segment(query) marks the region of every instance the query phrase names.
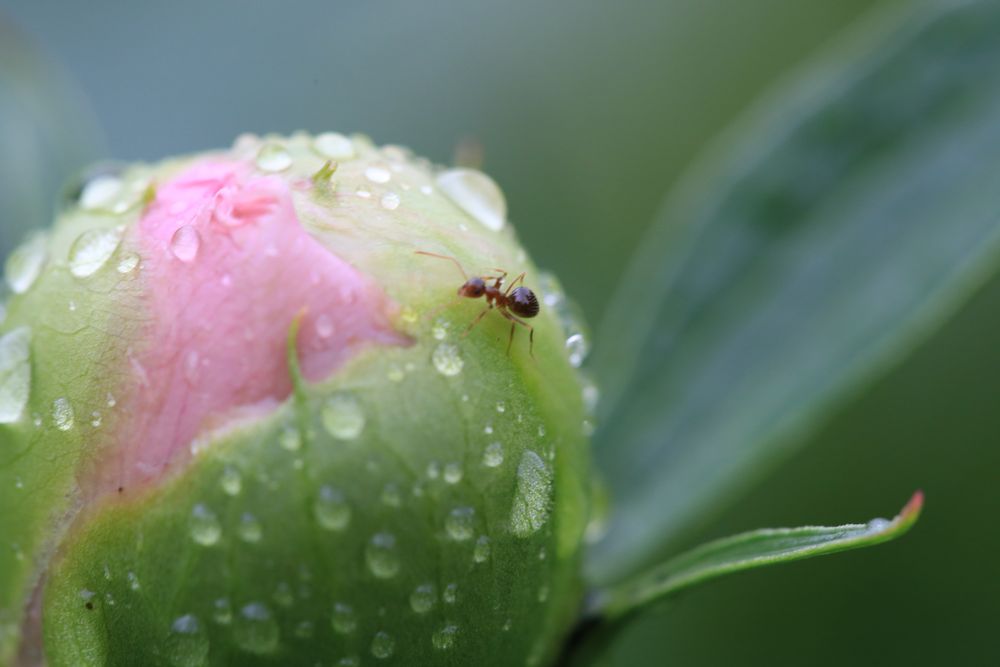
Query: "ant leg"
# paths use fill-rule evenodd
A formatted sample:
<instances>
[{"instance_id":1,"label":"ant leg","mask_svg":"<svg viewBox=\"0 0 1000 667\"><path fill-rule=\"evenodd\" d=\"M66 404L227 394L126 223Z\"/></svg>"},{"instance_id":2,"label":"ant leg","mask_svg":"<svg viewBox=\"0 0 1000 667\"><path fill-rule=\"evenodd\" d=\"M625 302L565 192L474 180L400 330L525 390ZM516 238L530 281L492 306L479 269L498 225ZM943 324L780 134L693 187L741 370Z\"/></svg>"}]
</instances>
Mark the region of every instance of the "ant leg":
<instances>
[{"instance_id":1,"label":"ant leg","mask_svg":"<svg viewBox=\"0 0 1000 667\"><path fill-rule=\"evenodd\" d=\"M533 336L534 330L533 326L521 319L511 314L505 310L498 311L506 318L512 322L512 326L511 341L513 337L513 328L515 324L519 324L525 327L529 330L529 355L534 359L533 350ZM509 340L508 349L508 353L510 348L510 342Z\"/></svg>"},{"instance_id":2,"label":"ant leg","mask_svg":"<svg viewBox=\"0 0 1000 667\"><path fill-rule=\"evenodd\" d=\"M453 257L425 251L418 250L413 253L450 261L456 266L463 276L464 278L468 279L467 275L461 265L456 258Z\"/></svg>"},{"instance_id":3,"label":"ant leg","mask_svg":"<svg viewBox=\"0 0 1000 667\"><path fill-rule=\"evenodd\" d=\"M486 315L492 308L492 304L481 312L477 316L470 324L467 328L463 335L463 337L467 336L471 331Z\"/></svg>"},{"instance_id":4,"label":"ant leg","mask_svg":"<svg viewBox=\"0 0 1000 667\"><path fill-rule=\"evenodd\" d=\"M517 276L510 284L505 292L505 296L510 294L514 288L519 282L523 283L523 280L526 274L523 272Z\"/></svg>"},{"instance_id":5,"label":"ant leg","mask_svg":"<svg viewBox=\"0 0 1000 667\"><path fill-rule=\"evenodd\" d=\"M516 323L512 322L510 331L509 335L508 344L506 352L508 357L510 356L510 352L515 332Z\"/></svg>"}]
</instances>

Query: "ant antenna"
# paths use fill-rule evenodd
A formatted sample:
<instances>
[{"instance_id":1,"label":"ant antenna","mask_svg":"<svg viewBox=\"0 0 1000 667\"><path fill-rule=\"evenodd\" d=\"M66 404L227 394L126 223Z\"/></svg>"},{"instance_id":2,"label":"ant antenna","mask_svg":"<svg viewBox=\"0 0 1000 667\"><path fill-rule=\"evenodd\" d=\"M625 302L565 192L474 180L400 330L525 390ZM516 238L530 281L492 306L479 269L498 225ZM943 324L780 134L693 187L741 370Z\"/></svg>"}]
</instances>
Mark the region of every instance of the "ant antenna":
<instances>
[{"instance_id":1,"label":"ant antenna","mask_svg":"<svg viewBox=\"0 0 1000 667\"><path fill-rule=\"evenodd\" d=\"M451 261L458 269L467 281L468 277L458 260L453 257L419 250L414 253L416 254L423 255L446 260Z\"/></svg>"}]
</instances>

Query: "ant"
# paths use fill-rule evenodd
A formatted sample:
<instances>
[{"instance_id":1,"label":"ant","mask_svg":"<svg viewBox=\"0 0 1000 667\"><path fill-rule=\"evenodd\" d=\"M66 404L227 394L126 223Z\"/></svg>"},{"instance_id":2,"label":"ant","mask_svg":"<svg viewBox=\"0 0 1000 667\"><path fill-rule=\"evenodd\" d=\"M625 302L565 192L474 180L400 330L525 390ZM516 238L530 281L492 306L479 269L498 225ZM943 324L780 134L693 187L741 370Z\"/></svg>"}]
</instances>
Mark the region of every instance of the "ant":
<instances>
[{"instance_id":1,"label":"ant","mask_svg":"<svg viewBox=\"0 0 1000 667\"><path fill-rule=\"evenodd\" d=\"M494 269L499 276L468 277L461 265L454 257L422 251L414 251L418 254L451 261L459 269L466 281L457 290L458 296L476 299L484 296L488 305L471 323L466 330L466 335L494 308L505 318L512 322L507 349L509 356L516 326L521 325L529 329L529 354L533 357L533 340L534 328L523 320L537 316L540 309L539 303L533 291L522 284L526 273L519 274L503 291L503 284L509 272L502 269Z\"/></svg>"}]
</instances>

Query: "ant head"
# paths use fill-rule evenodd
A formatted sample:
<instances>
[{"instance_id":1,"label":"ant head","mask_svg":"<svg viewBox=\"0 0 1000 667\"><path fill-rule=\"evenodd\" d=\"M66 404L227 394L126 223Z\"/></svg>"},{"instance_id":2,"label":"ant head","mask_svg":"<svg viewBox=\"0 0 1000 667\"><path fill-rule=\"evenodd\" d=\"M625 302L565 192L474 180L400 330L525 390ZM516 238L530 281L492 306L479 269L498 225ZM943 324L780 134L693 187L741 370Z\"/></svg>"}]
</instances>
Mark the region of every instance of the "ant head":
<instances>
[{"instance_id":1,"label":"ant head","mask_svg":"<svg viewBox=\"0 0 1000 667\"><path fill-rule=\"evenodd\" d=\"M458 295L461 296L471 298L479 298L485 293L486 289L485 281L478 277L472 277L465 282L458 290Z\"/></svg>"}]
</instances>

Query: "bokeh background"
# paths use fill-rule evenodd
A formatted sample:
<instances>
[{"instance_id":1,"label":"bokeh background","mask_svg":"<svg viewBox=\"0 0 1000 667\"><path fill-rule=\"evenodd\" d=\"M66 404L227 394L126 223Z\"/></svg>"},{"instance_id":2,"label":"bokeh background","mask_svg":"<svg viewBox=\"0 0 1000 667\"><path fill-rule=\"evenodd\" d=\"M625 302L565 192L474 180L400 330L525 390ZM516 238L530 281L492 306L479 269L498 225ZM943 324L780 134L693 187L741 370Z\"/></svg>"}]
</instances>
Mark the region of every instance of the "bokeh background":
<instances>
[{"instance_id":1,"label":"bokeh background","mask_svg":"<svg viewBox=\"0 0 1000 667\"><path fill-rule=\"evenodd\" d=\"M601 1L480 3L434 1L251 3L234 0L127 3L112 1L0 0L0 246L5 255L31 226L47 224L64 180L92 159L155 160L173 154L229 145L239 132L361 131L381 143L402 143L440 163L449 163L459 144L482 146L485 168L504 189L516 229L539 264L555 271L593 324L600 322L616 284L663 197L691 161L760 96L830 44L864 14L890 3L871 0L677 0L617 3ZM898 508L914 488L923 488L929 500L921 523L905 539L874 549L746 573L709 584L636 618L611 649L610 661L622 665L1000 664L1000 521L1000 467L998 391L1000 387L1000 282L993 281L954 320L866 393L838 411L808 443L722 513L684 538L687 544L759 526L858 521Z\"/></svg>"}]
</instances>

